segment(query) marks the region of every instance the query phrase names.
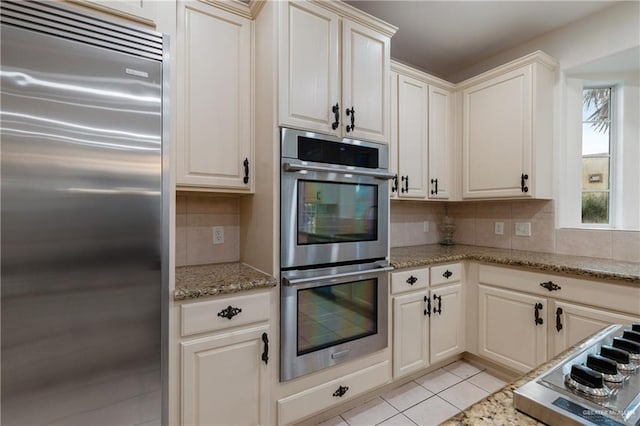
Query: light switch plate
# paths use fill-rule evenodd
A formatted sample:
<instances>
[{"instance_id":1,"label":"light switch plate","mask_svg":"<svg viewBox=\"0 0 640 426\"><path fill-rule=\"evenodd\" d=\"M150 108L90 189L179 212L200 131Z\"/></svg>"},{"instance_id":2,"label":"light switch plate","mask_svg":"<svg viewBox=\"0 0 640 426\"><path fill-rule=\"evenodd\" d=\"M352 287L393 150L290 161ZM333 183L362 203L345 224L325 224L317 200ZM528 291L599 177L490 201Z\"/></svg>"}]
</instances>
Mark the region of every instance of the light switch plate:
<instances>
[{"instance_id":1,"label":"light switch plate","mask_svg":"<svg viewBox=\"0 0 640 426\"><path fill-rule=\"evenodd\" d=\"M423 224L423 232L427 233L428 231L429 233L429 223L428 221L424 221Z\"/></svg>"},{"instance_id":2,"label":"light switch plate","mask_svg":"<svg viewBox=\"0 0 640 426\"><path fill-rule=\"evenodd\" d=\"M495 222L495 227L494 231L495 235L504 235L504 222Z\"/></svg>"},{"instance_id":3,"label":"light switch plate","mask_svg":"<svg viewBox=\"0 0 640 426\"><path fill-rule=\"evenodd\" d=\"M515 227L515 235L518 236L531 236L531 223L529 222L516 222Z\"/></svg>"}]
</instances>

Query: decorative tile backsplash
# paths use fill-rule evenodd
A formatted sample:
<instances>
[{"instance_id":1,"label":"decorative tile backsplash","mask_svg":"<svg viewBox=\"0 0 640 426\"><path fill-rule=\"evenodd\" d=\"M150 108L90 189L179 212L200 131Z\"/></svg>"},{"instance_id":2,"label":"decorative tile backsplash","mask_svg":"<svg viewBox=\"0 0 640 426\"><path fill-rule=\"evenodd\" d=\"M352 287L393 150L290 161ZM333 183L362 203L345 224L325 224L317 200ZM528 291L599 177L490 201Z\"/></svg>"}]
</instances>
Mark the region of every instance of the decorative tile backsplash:
<instances>
[{"instance_id":1,"label":"decorative tile backsplash","mask_svg":"<svg viewBox=\"0 0 640 426\"><path fill-rule=\"evenodd\" d=\"M176 266L231 262L239 260L239 230L240 214L238 198L200 194L178 193L176 197ZM224 231L224 243L213 245L213 226L222 226Z\"/></svg>"},{"instance_id":2,"label":"decorative tile backsplash","mask_svg":"<svg viewBox=\"0 0 640 426\"><path fill-rule=\"evenodd\" d=\"M436 203L391 201L391 246L395 247L437 243L441 237L437 227L445 214L453 218L457 228L453 238L456 243L462 244L595 257L634 262L640 262L640 232L636 231L565 229L555 229L554 201L550 200L520 200L514 201L459 202L451 203ZM519 222L531 223L531 236L515 236L515 225ZM495 222L504 222L504 235L495 235ZM426 219L429 223L429 231L425 233L423 223Z\"/></svg>"}]
</instances>

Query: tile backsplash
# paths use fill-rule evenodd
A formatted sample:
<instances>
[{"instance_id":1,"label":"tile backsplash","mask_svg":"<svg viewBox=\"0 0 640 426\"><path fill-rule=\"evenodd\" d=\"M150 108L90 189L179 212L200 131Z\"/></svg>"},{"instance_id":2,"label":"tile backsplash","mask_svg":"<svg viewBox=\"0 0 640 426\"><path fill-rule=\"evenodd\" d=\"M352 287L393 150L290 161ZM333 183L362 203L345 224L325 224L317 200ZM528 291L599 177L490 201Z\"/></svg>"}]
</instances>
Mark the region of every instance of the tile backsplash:
<instances>
[{"instance_id":1,"label":"tile backsplash","mask_svg":"<svg viewBox=\"0 0 640 426\"><path fill-rule=\"evenodd\" d=\"M440 238L438 227L445 213L453 218L457 228L453 238L456 243L482 246L606 258L625 261L640 262L640 232L636 231L570 229L555 229L554 201L550 200L519 200L513 201L460 202L452 203L436 203L391 201L391 233L390 242L392 247L437 243ZM531 223L531 236L515 236L515 225L518 221ZM495 235L495 222L504 222L504 235ZM424 232L423 224L424 220L429 221L429 232Z\"/></svg>"},{"instance_id":2,"label":"tile backsplash","mask_svg":"<svg viewBox=\"0 0 640 426\"><path fill-rule=\"evenodd\" d=\"M201 264L231 262L239 260L239 228L240 218L239 199L234 197L214 196L202 194L178 193L176 197L176 247L175 260L176 266L195 265ZM224 230L224 243L213 245L213 226L222 226Z\"/></svg>"}]
</instances>

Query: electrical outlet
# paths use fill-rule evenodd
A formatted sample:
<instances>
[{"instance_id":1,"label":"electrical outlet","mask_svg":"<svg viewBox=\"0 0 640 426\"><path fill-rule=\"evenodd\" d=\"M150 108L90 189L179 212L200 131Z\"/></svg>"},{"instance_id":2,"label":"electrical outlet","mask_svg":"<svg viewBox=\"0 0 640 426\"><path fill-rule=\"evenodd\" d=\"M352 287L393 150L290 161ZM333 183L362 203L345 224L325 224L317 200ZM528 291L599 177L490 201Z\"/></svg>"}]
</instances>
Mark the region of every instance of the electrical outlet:
<instances>
[{"instance_id":1,"label":"electrical outlet","mask_svg":"<svg viewBox=\"0 0 640 426\"><path fill-rule=\"evenodd\" d=\"M213 228L212 226L213 236L213 244L223 244L224 242L224 227L222 226L214 226Z\"/></svg>"},{"instance_id":2,"label":"electrical outlet","mask_svg":"<svg viewBox=\"0 0 640 426\"><path fill-rule=\"evenodd\" d=\"M515 235L518 236L531 236L531 223L529 222L522 222L524 223L517 222L515 225Z\"/></svg>"},{"instance_id":3,"label":"electrical outlet","mask_svg":"<svg viewBox=\"0 0 640 426\"><path fill-rule=\"evenodd\" d=\"M495 235L504 235L504 222L495 222L495 227L494 231Z\"/></svg>"},{"instance_id":4,"label":"electrical outlet","mask_svg":"<svg viewBox=\"0 0 640 426\"><path fill-rule=\"evenodd\" d=\"M427 233L428 231L429 233L429 223L428 221L424 221L423 224L423 232Z\"/></svg>"}]
</instances>

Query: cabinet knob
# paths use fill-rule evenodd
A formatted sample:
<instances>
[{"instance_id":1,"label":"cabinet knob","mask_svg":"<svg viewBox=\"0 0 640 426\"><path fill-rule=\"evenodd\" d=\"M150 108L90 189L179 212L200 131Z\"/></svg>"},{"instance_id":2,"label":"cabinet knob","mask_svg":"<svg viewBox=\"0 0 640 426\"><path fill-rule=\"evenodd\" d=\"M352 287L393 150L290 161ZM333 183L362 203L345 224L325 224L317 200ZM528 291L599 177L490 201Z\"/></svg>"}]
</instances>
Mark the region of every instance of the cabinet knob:
<instances>
[{"instance_id":1,"label":"cabinet knob","mask_svg":"<svg viewBox=\"0 0 640 426\"><path fill-rule=\"evenodd\" d=\"M551 281L546 282L540 283L540 286L547 289L548 291L552 291L561 290L561 286L557 285Z\"/></svg>"},{"instance_id":2,"label":"cabinet knob","mask_svg":"<svg viewBox=\"0 0 640 426\"><path fill-rule=\"evenodd\" d=\"M349 387L347 386L339 386L339 387L333 394L334 397L340 397L344 396L349 389Z\"/></svg>"},{"instance_id":3,"label":"cabinet knob","mask_svg":"<svg viewBox=\"0 0 640 426\"><path fill-rule=\"evenodd\" d=\"M411 275L406 281L409 285L414 285L417 281L418 280L415 276Z\"/></svg>"},{"instance_id":4,"label":"cabinet knob","mask_svg":"<svg viewBox=\"0 0 640 426\"><path fill-rule=\"evenodd\" d=\"M451 271L447 270L443 273L443 277L446 279L448 279L454 274Z\"/></svg>"},{"instance_id":5,"label":"cabinet knob","mask_svg":"<svg viewBox=\"0 0 640 426\"><path fill-rule=\"evenodd\" d=\"M242 312L241 308L232 307L230 304L228 307L218 312L217 316L220 317L226 318L230 320L235 316Z\"/></svg>"}]
</instances>

